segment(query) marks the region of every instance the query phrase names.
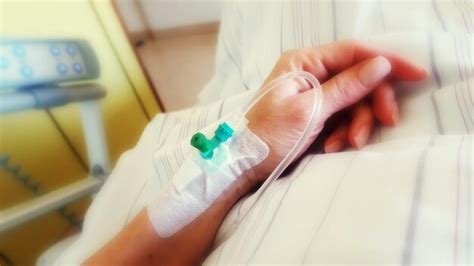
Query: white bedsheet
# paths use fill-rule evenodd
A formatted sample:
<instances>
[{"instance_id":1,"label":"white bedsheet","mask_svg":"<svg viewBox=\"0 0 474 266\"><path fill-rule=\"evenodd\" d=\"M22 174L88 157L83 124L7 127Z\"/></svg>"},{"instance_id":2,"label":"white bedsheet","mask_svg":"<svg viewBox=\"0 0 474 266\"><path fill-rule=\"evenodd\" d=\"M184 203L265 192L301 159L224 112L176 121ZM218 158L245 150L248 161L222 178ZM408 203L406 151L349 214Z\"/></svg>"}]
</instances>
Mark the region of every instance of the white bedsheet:
<instances>
[{"instance_id":1,"label":"white bedsheet","mask_svg":"<svg viewBox=\"0 0 474 266\"><path fill-rule=\"evenodd\" d=\"M369 145L361 151L348 151L335 154L308 153L287 176L278 180L241 224L235 228L230 225L241 209L248 207L249 199L240 201L229 214L219 232L213 251L205 264L238 263L405 264L472 264L474 260L473 231L473 152L474 104L472 3L465 1L376 1L372 2L334 1L285 2L228 3L225 9L219 41L216 75L203 92L200 99L217 100L211 104L179 112L157 115L147 127L136 147L123 155L110 177L88 211L82 235L59 259L57 263L77 263L88 257L120 231L167 183L182 161L191 134L214 122L248 99L261 84L281 52L292 48L315 45L346 37L359 37L395 50L429 67L431 75L426 82L397 84L400 97L401 123L397 128L378 128ZM166 161L153 161L153 153L165 149L170 153Z\"/></svg>"}]
</instances>

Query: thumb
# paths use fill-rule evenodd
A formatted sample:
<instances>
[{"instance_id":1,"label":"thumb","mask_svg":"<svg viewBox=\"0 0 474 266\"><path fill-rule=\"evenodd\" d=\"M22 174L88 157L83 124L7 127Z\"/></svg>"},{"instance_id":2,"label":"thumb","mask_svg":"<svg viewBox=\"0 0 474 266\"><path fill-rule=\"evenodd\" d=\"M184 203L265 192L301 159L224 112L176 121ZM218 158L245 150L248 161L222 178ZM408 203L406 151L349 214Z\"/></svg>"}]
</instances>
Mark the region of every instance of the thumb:
<instances>
[{"instance_id":1,"label":"thumb","mask_svg":"<svg viewBox=\"0 0 474 266\"><path fill-rule=\"evenodd\" d=\"M333 114L357 102L367 95L381 83L391 70L391 66L388 60L381 56L379 56L374 58L364 61L336 75L322 85L323 97L322 117L325 120ZM303 94L310 93L314 93L310 90L298 95L308 98L307 96L303 96Z\"/></svg>"}]
</instances>

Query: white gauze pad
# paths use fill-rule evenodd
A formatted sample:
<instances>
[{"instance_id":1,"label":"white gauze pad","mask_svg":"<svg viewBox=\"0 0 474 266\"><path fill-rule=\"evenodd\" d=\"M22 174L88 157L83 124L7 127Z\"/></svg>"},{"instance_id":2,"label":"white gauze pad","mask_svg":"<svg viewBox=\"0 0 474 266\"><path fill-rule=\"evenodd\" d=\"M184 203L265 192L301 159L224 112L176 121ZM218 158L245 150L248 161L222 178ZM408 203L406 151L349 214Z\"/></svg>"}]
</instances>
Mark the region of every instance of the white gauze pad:
<instances>
[{"instance_id":1,"label":"white gauze pad","mask_svg":"<svg viewBox=\"0 0 474 266\"><path fill-rule=\"evenodd\" d=\"M156 232L162 237L169 237L191 222L204 212L221 194L224 190L228 187L245 171L258 164L268 156L269 152L269 147L245 126L235 131L232 137L214 150L214 158L207 160L203 159L197 151L190 154L183 164L175 174L170 185L159 195L157 199L149 204L147 208L149 218Z\"/></svg>"}]
</instances>

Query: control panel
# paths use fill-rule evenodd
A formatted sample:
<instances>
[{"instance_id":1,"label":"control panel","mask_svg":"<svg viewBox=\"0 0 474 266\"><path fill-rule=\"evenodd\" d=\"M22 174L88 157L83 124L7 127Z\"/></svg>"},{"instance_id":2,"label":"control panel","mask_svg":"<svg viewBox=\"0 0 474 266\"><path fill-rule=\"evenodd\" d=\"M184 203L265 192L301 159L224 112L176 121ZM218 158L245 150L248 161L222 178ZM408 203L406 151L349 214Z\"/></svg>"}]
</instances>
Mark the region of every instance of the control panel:
<instances>
[{"instance_id":1,"label":"control panel","mask_svg":"<svg viewBox=\"0 0 474 266\"><path fill-rule=\"evenodd\" d=\"M24 39L2 39L0 42L0 89L5 88L15 88L28 87L40 85L73 81L98 78L99 74L99 66L96 56L88 43L82 40L62 40L50 39L40 40L36 39L32 40Z\"/></svg>"}]
</instances>

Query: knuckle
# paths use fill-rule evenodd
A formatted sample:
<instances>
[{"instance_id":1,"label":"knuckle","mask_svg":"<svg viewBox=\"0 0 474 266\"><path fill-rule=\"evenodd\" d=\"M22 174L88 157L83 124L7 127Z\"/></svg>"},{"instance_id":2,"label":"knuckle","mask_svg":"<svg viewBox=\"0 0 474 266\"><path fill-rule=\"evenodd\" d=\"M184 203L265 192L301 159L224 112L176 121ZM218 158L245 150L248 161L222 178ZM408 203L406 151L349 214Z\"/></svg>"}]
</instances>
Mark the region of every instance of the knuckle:
<instances>
[{"instance_id":1,"label":"knuckle","mask_svg":"<svg viewBox=\"0 0 474 266\"><path fill-rule=\"evenodd\" d=\"M332 92L334 96L334 98L340 101L346 101L350 99L351 99L352 92L351 91L353 90L351 82L345 77L342 75L336 75L333 80L333 85Z\"/></svg>"},{"instance_id":2,"label":"knuckle","mask_svg":"<svg viewBox=\"0 0 474 266\"><path fill-rule=\"evenodd\" d=\"M359 100L364 94L368 89L362 84L358 78L345 75L336 75L333 79L333 85L331 89L332 98L338 103L342 105L352 104Z\"/></svg>"}]
</instances>

